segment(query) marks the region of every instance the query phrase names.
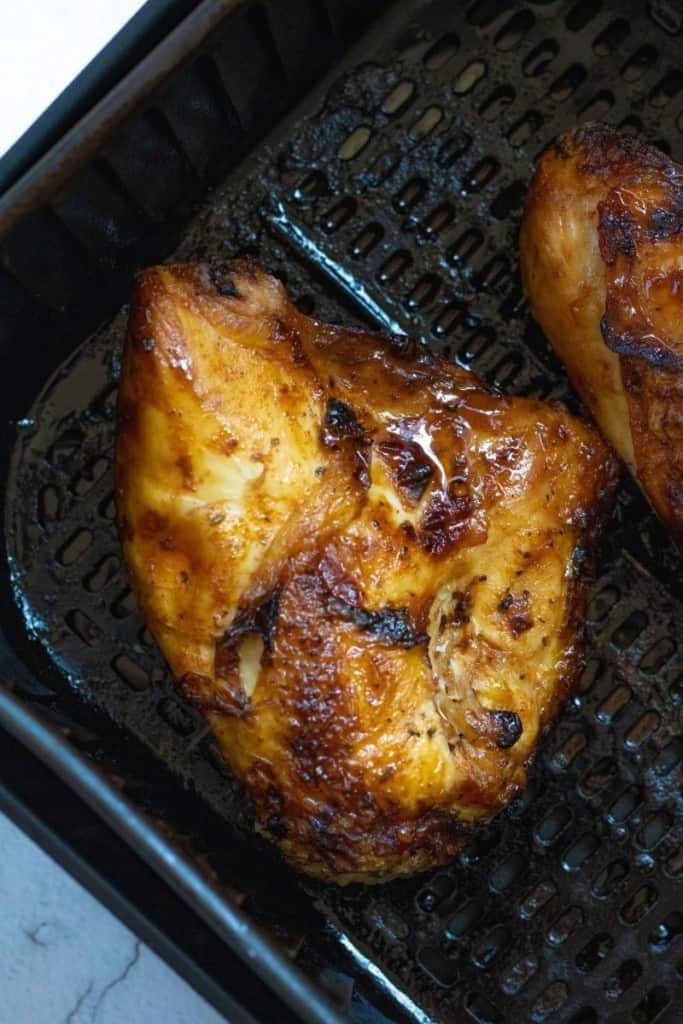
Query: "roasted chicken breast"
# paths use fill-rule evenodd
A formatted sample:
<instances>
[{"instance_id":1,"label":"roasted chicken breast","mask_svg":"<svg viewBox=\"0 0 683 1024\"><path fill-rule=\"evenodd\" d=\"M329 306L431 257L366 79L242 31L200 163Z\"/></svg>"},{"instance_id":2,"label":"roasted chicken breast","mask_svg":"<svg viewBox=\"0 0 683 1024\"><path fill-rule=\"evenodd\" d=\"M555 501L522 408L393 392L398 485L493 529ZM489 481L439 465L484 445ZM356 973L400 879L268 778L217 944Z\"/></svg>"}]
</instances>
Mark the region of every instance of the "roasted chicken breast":
<instances>
[{"instance_id":1,"label":"roasted chicken breast","mask_svg":"<svg viewBox=\"0 0 683 1024\"><path fill-rule=\"evenodd\" d=\"M135 286L121 376L116 460L118 521L123 548L138 602L185 695L205 712L230 767L252 796L257 826L298 869L333 881L380 880L446 861L475 823L491 816L523 786L537 742L571 687L580 656L586 568L616 477L615 461L595 431L559 406L503 396L409 340L318 323L295 310L278 281L244 259L227 264L164 266L144 271Z\"/></svg>"},{"instance_id":2,"label":"roasted chicken breast","mask_svg":"<svg viewBox=\"0 0 683 1024\"><path fill-rule=\"evenodd\" d=\"M529 191L520 239L523 282L534 315L564 363L572 381L609 441L621 456L679 545L683 544L683 168L659 150L604 125L592 124L563 137L542 156Z\"/></svg>"}]
</instances>

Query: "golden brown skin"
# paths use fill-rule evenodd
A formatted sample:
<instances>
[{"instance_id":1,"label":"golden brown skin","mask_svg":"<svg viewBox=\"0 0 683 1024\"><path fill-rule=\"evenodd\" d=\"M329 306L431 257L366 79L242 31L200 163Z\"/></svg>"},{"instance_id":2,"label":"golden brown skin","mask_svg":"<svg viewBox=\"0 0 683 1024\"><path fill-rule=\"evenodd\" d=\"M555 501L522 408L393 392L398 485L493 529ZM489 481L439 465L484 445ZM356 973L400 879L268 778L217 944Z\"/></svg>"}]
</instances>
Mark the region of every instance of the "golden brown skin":
<instances>
[{"instance_id":1,"label":"golden brown skin","mask_svg":"<svg viewBox=\"0 0 683 1024\"><path fill-rule=\"evenodd\" d=\"M609 440L625 461L655 509L680 546L683 542L683 168L657 149L597 123L562 137L541 159L530 188L520 240L523 282L533 313L566 366L570 378Z\"/></svg>"},{"instance_id":2,"label":"golden brown skin","mask_svg":"<svg viewBox=\"0 0 683 1024\"><path fill-rule=\"evenodd\" d=\"M121 379L116 459L118 523L137 599L183 691L207 714L227 761L252 795L258 826L298 869L333 881L380 880L448 860L473 822L490 817L521 788L540 733L556 713L576 673L584 599L583 569L615 480L615 464L597 433L558 406L504 397L403 337L390 339L315 322L292 307L281 284L245 260L221 266L187 265L152 268L141 275L135 289Z\"/></svg>"}]
</instances>

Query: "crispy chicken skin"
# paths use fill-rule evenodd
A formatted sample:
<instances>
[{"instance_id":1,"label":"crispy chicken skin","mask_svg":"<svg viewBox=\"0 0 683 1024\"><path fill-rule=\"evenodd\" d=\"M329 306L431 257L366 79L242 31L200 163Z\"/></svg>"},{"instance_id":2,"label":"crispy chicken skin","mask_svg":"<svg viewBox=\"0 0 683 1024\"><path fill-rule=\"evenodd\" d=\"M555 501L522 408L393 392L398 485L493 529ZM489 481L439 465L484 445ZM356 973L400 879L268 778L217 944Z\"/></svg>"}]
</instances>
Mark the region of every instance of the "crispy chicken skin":
<instances>
[{"instance_id":1,"label":"crispy chicken skin","mask_svg":"<svg viewBox=\"0 0 683 1024\"><path fill-rule=\"evenodd\" d=\"M533 313L566 366L569 376L608 439L624 460L679 545L683 544L683 169L660 151L604 125L593 124L564 136L542 156L529 192L520 240L523 282Z\"/></svg>"},{"instance_id":2,"label":"crispy chicken skin","mask_svg":"<svg viewBox=\"0 0 683 1024\"><path fill-rule=\"evenodd\" d=\"M257 826L299 870L336 882L382 880L445 861L452 856L473 824L494 814L522 787L540 735L570 690L580 657L586 565L615 483L616 465L597 433L556 405L502 396L404 337L388 338L316 322L294 309L280 283L244 259L220 266L183 265L152 268L138 277L121 376L116 454L118 525L137 600L185 695L205 712L234 774L245 783L254 803Z\"/></svg>"}]
</instances>

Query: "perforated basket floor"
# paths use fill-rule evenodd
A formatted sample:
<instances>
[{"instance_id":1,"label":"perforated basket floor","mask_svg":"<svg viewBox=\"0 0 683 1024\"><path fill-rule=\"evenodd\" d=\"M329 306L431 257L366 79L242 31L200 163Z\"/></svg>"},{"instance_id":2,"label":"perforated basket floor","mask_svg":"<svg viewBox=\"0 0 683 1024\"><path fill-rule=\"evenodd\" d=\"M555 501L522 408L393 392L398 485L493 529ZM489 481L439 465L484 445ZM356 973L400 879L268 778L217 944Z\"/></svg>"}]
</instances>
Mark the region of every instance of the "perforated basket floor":
<instances>
[{"instance_id":1,"label":"perforated basket floor","mask_svg":"<svg viewBox=\"0 0 683 1024\"><path fill-rule=\"evenodd\" d=\"M329 319L354 320L408 332L511 391L573 401L560 368L528 316L519 289L516 250L517 222L535 156L559 131L597 117L633 130L683 157L682 73L683 7L671 3L613 4L590 0L528 4L415 2L386 17L331 86L317 93L211 199L176 254L186 260L250 251L285 281L302 308ZM631 484L623 485L589 609L588 660L575 696L546 742L529 789L447 869L379 888L335 890L298 881L300 896L325 913L339 942L394 1000L396 1020L572 1022L683 1022L683 737L683 566ZM74 354L44 390L22 427L12 464L6 527L15 593L28 627L79 694L152 749L176 777L237 828L243 808L200 717L177 695L125 584L113 522L111 463L117 358L125 319L123 315Z\"/></svg>"}]
</instances>

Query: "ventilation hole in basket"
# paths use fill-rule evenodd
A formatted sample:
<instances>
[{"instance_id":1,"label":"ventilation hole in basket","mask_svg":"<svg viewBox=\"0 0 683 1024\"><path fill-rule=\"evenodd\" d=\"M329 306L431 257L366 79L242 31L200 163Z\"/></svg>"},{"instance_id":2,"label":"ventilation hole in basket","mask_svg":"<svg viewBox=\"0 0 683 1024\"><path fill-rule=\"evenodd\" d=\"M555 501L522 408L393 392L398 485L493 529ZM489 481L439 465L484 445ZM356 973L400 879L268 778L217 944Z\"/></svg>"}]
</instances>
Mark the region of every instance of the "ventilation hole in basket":
<instances>
[{"instance_id":1,"label":"ventilation hole in basket","mask_svg":"<svg viewBox=\"0 0 683 1024\"><path fill-rule=\"evenodd\" d=\"M405 249L392 254L382 265L377 274L377 278L381 284L389 284L393 283L400 278L407 269L411 266L413 261L411 256Z\"/></svg>"},{"instance_id":2,"label":"ventilation hole in basket","mask_svg":"<svg viewBox=\"0 0 683 1024\"><path fill-rule=\"evenodd\" d=\"M327 195L329 190L327 179L324 173L320 171L312 171L293 189L292 198L297 204L304 206L313 202L322 196Z\"/></svg>"},{"instance_id":3,"label":"ventilation hole in basket","mask_svg":"<svg viewBox=\"0 0 683 1024\"><path fill-rule=\"evenodd\" d=\"M423 178L415 177L408 181L394 197L393 202L394 208L400 213L405 213L411 209L423 198L427 191L427 183Z\"/></svg>"},{"instance_id":4,"label":"ventilation hole in basket","mask_svg":"<svg viewBox=\"0 0 683 1024\"><path fill-rule=\"evenodd\" d=\"M92 488L105 474L109 466L109 461L102 456L91 461L83 470L72 482L71 487L72 492L76 497L80 498L86 495Z\"/></svg>"},{"instance_id":5,"label":"ventilation hole in basket","mask_svg":"<svg viewBox=\"0 0 683 1024\"><path fill-rule=\"evenodd\" d=\"M552 757L550 764L553 771L566 771L581 753L586 749L587 743L586 735L578 730L565 740Z\"/></svg>"},{"instance_id":6,"label":"ventilation hole in basket","mask_svg":"<svg viewBox=\"0 0 683 1024\"><path fill-rule=\"evenodd\" d=\"M568 847L565 852L562 859L562 865L565 870L569 872L575 871L582 867L588 859L594 855L600 847L600 843L596 836L586 833Z\"/></svg>"},{"instance_id":7,"label":"ventilation hole in basket","mask_svg":"<svg viewBox=\"0 0 683 1024\"><path fill-rule=\"evenodd\" d=\"M486 27L494 21L501 12L501 5L500 0L476 0L467 11L467 20L473 25L480 28Z\"/></svg>"},{"instance_id":8,"label":"ventilation hole in basket","mask_svg":"<svg viewBox=\"0 0 683 1024\"><path fill-rule=\"evenodd\" d=\"M641 791L637 786L631 785L624 790L611 805L607 812L606 817L609 823L613 825L619 825L626 821L633 813L639 805L641 800Z\"/></svg>"},{"instance_id":9,"label":"ventilation hole in basket","mask_svg":"<svg viewBox=\"0 0 683 1024\"><path fill-rule=\"evenodd\" d=\"M482 993L474 991L469 991L465 997L464 1004L465 1009L469 1016L479 1024L504 1024L504 1018L500 1011Z\"/></svg>"},{"instance_id":10,"label":"ventilation hole in basket","mask_svg":"<svg viewBox=\"0 0 683 1024\"><path fill-rule=\"evenodd\" d=\"M670 157L672 152L671 145L668 140L664 139L655 139L652 144L666 154Z\"/></svg>"},{"instance_id":11,"label":"ventilation hole in basket","mask_svg":"<svg viewBox=\"0 0 683 1024\"><path fill-rule=\"evenodd\" d=\"M561 914L555 920L548 930L546 937L549 943L554 946L561 946L569 937L574 932L584 923L584 914L580 907L576 906L570 906L568 910L563 910Z\"/></svg>"},{"instance_id":12,"label":"ventilation hole in basket","mask_svg":"<svg viewBox=\"0 0 683 1024\"><path fill-rule=\"evenodd\" d=\"M671 829L673 822L671 815L664 811L659 811L645 822L638 835L638 842L641 847L648 851L653 849L661 842Z\"/></svg>"},{"instance_id":13,"label":"ventilation hole in basket","mask_svg":"<svg viewBox=\"0 0 683 1024\"><path fill-rule=\"evenodd\" d=\"M456 913L451 917L446 926L445 932L447 939L458 939L463 935L480 919L482 911L482 907L480 903L474 900L470 900L460 907Z\"/></svg>"},{"instance_id":14,"label":"ventilation hole in basket","mask_svg":"<svg viewBox=\"0 0 683 1024\"><path fill-rule=\"evenodd\" d=\"M532 137L543 126L543 119L540 113L534 110L530 110L524 116L514 123L507 133L507 139L513 147L517 148L528 142Z\"/></svg>"},{"instance_id":15,"label":"ventilation hole in basket","mask_svg":"<svg viewBox=\"0 0 683 1024\"><path fill-rule=\"evenodd\" d=\"M441 280L436 274L426 274L421 277L412 290L406 300L406 306L410 311L414 311L418 309L424 309L432 305L436 299L441 287Z\"/></svg>"},{"instance_id":16,"label":"ventilation hole in basket","mask_svg":"<svg viewBox=\"0 0 683 1024\"><path fill-rule=\"evenodd\" d=\"M324 214L321 220L321 224L322 230L329 234L334 233L352 218L357 209L357 201L351 197L345 197Z\"/></svg>"},{"instance_id":17,"label":"ventilation hole in basket","mask_svg":"<svg viewBox=\"0 0 683 1024\"><path fill-rule=\"evenodd\" d=\"M339 148L338 155L343 161L349 161L356 158L366 147L371 137L371 129L366 125L362 125L354 129L344 141Z\"/></svg>"},{"instance_id":18,"label":"ventilation hole in basket","mask_svg":"<svg viewBox=\"0 0 683 1024\"><path fill-rule=\"evenodd\" d=\"M644 126L642 121L634 115L630 115L621 121L618 126L620 130L630 135L635 136L644 133Z\"/></svg>"},{"instance_id":19,"label":"ventilation hole in basket","mask_svg":"<svg viewBox=\"0 0 683 1024\"><path fill-rule=\"evenodd\" d=\"M433 236L439 234L455 220L455 208L449 203L442 203L425 217L420 226L421 233L426 236Z\"/></svg>"},{"instance_id":20,"label":"ventilation hole in basket","mask_svg":"<svg viewBox=\"0 0 683 1024\"><path fill-rule=\"evenodd\" d=\"M373 223L366 226L351 244L350 249L350 255L354 258L364 258L373 250L382 238L384 233L383 227L377 223Z\"/></svg>"},{"instance_id":21,"label":"ventilation hole in basket","mask_svg":"<svg viewBox=\"0 0 683 1024\"><path fill-rule=\"evenodd\" d=\"M530 1017L531 1021L536 1022L541 1022L545 1021L555 1014L558 1013L567 1000L569 993L568 986L563 982L558 981L552 983L535 1002L531 1008Z\"/></svg>"},{"instance_id":22,"label":"ventilation hole in basket","mask_svg":"<svg viewBox=\"0 0 683 1024\"><path fill-rule=\"evenodd\" d=\"M512 886L521 876L525 867L525 862L523 857L519 854L514 854L507 858L494 869L489 878L489 884L491 891L497 894L502 894Z\"/></svg>"},{"instance_id":23,"label":"ventilation hole in basket","mask_svg":"<svg viewBox=\"0 0 683 1024\"><path fill-rule=\"evenodd\" d=\"M454 883L450 876L443 874L438 874L418 893L417 900L418 906L424 911L430 913L434 911L452 892L454 888Z\"/></svg>"},{"instance_id":24,"label":"ventilation hole in basket","mask_svg":"<svg viewBox=\"0 0 683 1024\"><path fill-rule=\"evenodd\" d=\"M613 893L615 889L621 885L628 875L629 871L629 864L623 860L615 860L600 870L593 881L591 890L594 896L599 899L606 899Z\"/></svg>"},{"instance_id":25,"label":"ventilation hole in basket","mask_svg":"<svg viewBox=\"0 0 683 1024\"><path fill-rule=\"evenodd\" d=\"M663 108L679 95L683 87L683 72L676 70L671 70L656 84L650 93L648 102L657 108Z\"/></svg>"},{"instance_id":26,"label":"ventilation hole in basket","mask_svg":"<svg viewBox=\"0 0 683 1024\"><path fill-rule=\"evenodd\" d=\"M196 721L191 712L176 700L172 698L168 697L162 699L158 705L158 711L163 720L177 733L182 737L187 737L195 731L196 725Z\"/></svg>"},{"instance_id":27,"label":"ventilation hole in basket","mask_svg":"<svg viewBox=\"0 0 683 1024\"><path fill-rule=\"evenodd\" d=\"M494 40L496 47L500 50L505 52L511 50L517 46L534 25L535 21L534 15L529 10L523 10L515 13L503 26L496 35Z\"/></svg>"},{"instance_id":28,"label":"ventilation hole in basket","mask_svg":"<svg viewBox=\"0 0 683 1024\"><path fill-rule=\"evenodd\" d=\"M115 579L119 578L120 563L118 557L112 554L104 557L97 565L94 570L85 577L84 582L86 589L93 593L99 593L103 590Z\"/></svg>"},{"instance_id":29,"label":"ventilation hole in basket","mask_svg":"<svg viewBox=\"0 0 683 1024\"><path fill-rule=\"evenodd\" d=\"M105 519L111 521L115 520L116 512L115 500L113 494L109 494L101 501L98 507L98 511L100 516Z\"/></svg>"},{"instance_id":30,"label":"ventilation hole in basket","mask_svg":"<svg viewBox=\"0 0 683 1024\"><path fill-rule=\"evenodd\" d=\"M527 189L524 183L520 181L514 181L498 194L491 205L491 212L496 219L501 220L519 214L522 209L526 195Z\"/></svg>"},{"instance_id":31,"label":"ventilation hole in basket","mask_svg":"<svg viewBox=\"0 0 683 1024\"><path fill-rule=\"evenodd\" d=\"M593 44L593 50L597 57L606 57L619 47L625 40L629 34L630 30L628 23L623 19L619 18L609 23L605 29L597 36Z\"/></svg>"},{"instance_id":32,"label":"ventilation hole in basket","mask_svg":"<svg viewBox=\"0 0 683 1024\"><path fill-rule=\"evenodd\" d=\"M91 546L94 538L92 532L86 529L81 529L71 536L70 538L57 553L57 560L64 566L70 566L80 559Z\"/></svg>"},{"instance_id":33,"label":"ventilation hole in basket","mask_svg":"<svg viewBox=\"0 0 683 1024\"><path fill-rule=\"evenodd\" d=\"M472 137L466 132L459 130L446 138L442 145L437 158L438 163L444 166L450 166L457 160L466 153L472 142Z\"/></svg>"},{"instance_id":34,"label":"ventilation hole in basket","mask_svg":"<svg viewBox=\"0 0 683 1024\"><path fill-rule=\"evenodd\" d=\"M429 106L415 122L410 129L410 134L417 139L421 139L432 133L443 119L443 112L439 106Z\"/></svg>"},{"instance_id":35,"label":"ventilation hole in basket","mask_svg":"<svg viewBox=\"0 0 683 1024\"><path fill-rule=\"evenodd\" d=\"M658 893L654 886L647 884L640 887L634 892L622 906L620 910L620 915L623 921L627 924L632 925L637 923L645 917L653 908L657 902L658 898Z\"/></svg>"},{"instance_id":36,"label":"ventilation hole in basket","mask_svg":"<svg viewBox=\"0 0 683 1024\"><path fill-rule=\"evenodd\" d=\"M483 120L488 121L493 121L499 118L515 99L515 93L511 86L503 85L496 88L484 102L481 106L479 112Z\"/></svg>"},{"instance_id":37,"label":"ventilation hole in basket","mask_svg":"<svg viewBox=\"0 0 683 1024\"><path fill-rule=\"evenodd\" d=\"M440 985L446 988L452 986L460 977L459 959L447 957L437 946L425 946L417 951L417 960L421 967Z\"/></svg>"},{"instance_id":38,"label":"ventilation hole in basket","mask_svg":"<svg viewBox=\"0 0 683 1024\"><path fill-rule=\"evenodd\" d=\"M527 812L534 802L540 791L540 785L538 780L532 780L508 806L507 812L510 817L517 819L521 817Z\"/></svg>"},{"instance_id":39,"label":"ventilation hole in basket","mask_svg":"<svg viewBox=\"0 0 683 1024\"><path fill-rule=\"evenodd\" d=\"M620 594L616 587L609 585L592 595L587 608L587 617L588 621L596 623L604 621L607 617L612 609L618 602L620 598Z\"/></svg>"},{"instance_id":40,"label":"ventilation hole in basket","mask_svg":"<svg viewBox=\"0 0 683 1024\"><path fill-rule=\"evenodd\" d=\"M520 318L526 312L526 301L519 287L514 283L508 294L499 307L500 315L506 320L514 318Z\"/></svg>"},{"instance_id":41,"label":"ventilation hole in basket","mask_svg":"<svg viewBox=\"0 0 683 1024\"><path fill-rule=\"evenodd\" d=\"M631 646L648 625L648 616L641 610L634 610L613 633L611 639L613 644L621 649L625 649Z\"/></svg>"},{"instance_id":42,"label":"ventilation hole in basket","mask_svg":"<svg viewBox=\"0 0 683 1024\"><path fill-rule=\"evenodd\" d=\"M65 621L70 630L77 636L87 645L91 647L97 646L103 635L102 630L83 612L76 608L65 615Z\"/></svg>"},{"instance_id":43,"label":"ventilation hole in basket","mask_svg":"<svg viewBox=\"0 0 683 1024\"><path fill-rule=\"evenodd\" d=\"M499 294L503 291L503 286L509 280L510 272L510 264L506 257L496 256L486 263L479 274L475 277L475 285L479 290L493 292Z\"/></svg>"},{"instance_id":44,"label":"ventilation hole in basket","mask_svg":"<svg viewBox=\"0 0 683 1024\"><path fill-rule=\"evenodd\" d=\"M660 751L655 760L653 766L656 773L662 776L670 774L676 768L680 765L683 760L683 738L677 737L670 742Z\"/></svg>"},{"instance_id":45,"label":"ventilation hole in basket","mask_svg":"<svg viewBox=\"0 0 683 1024\"><path fill-rule=\"evenodd\" d=\"M673 911L666 916L651 932L648 940L651 946L656 953L660 953L665 951L671 947L683 934L683 914L677 911Z\"/></svg>"},{"instance_id":46,"label":"ventilation hole in basket","mask_svg":"<svg viewBox=\"0 0 683 1024\"><path fill-rule=\"evenodd\" d=\"M297 309L303 314L310 317L314 312L316 303L314 297L308 293L303 295L297 296L294 303Z\"/></svg>"},{"instance_id":47,"label":"ventilation hole in basket","mask_svg":"<svg viewBox=\"0 0 683 1024\"><path fill-rule=\"evenodd\" d=\"M610 92L606 90L602 90L593 97L579 112L581 117L590 121L603 119L614 105L615 101L614 95Z\"/></svg>"},{"instance_id":48,"label":"ventilation hole in basket","mask_svg":"<svg viewBox=\"0 0 683 1024\"><path fill-rule=\"evenodd\" d=\"M644 672L651 673L656 673L660 672L676 653L677 649L676 645L670 638L665 637L655 643L643 656L640 662L640 667Z\"/></svg>"},{"instance_id":49,"label":"ventilation hole in basket","mask_svg":"<svg viewBox=\"0 0 683 1024\"><path fill-rule=\"evenodd\" d=\"M83 441L83 436L81 432L76 430L67 430L58 436L51 449L48 457L51 464L58 468L62 463L70 461L73 456L80 452Z\"/></svg>"},{"instance_id":50,"label":"ventilation hole in basket","mask_svg":"<svg viewBox=\"0 0 683 1024\"><path fill-rule=\"evenodd\" d=\"M658 26L671 35L678 35L683 29L683 11L681 11L677 4L666 0L651 0L647 5L649 15Z\"/></svg>"},{"instance_id":51,"label":"ventilation hole in basket","mask_svg":"<svg viewBox=\"0 0 683 1024\"><path fill-rule=\"evenodd\" d=\"M424 64L428 69L433 71L438 70L445 66L453 57L456 54L460 44L459 38L453 33L448 33L438 40L427 52L424 57Z\"/></svg>"},{"instance_id":52,"label":"ventilation hole in basket","mask_svg":"<svg viewBox=\"0 0 683 1024\"><path fill-rule=\"evenodd\" d=\"M636 750L642 746L657 730L660 724L660 716L655 711L648 711L639 718L630 728L626 734L624 742L627 748L632 750Z\"/></svg>"},{"instance_id":53,"label":"ventilation hole in basket","mask_svg":"<svg viewBox=\"0 0 683 1024\"><path fill-rule=\"evenodd\" d=\"M48 485L40 489L38 500L38 515L40 523L43 527L46 527L60 518L60 498L59 493L55 487Z\"/></svg>"},{"instance_id":54,"label":"ventilation hole in basket","mask_svg":"<svg viewBox=\"0 0 683 1024\"><path fill-rule=\"evenodd\" d=\"M483 970L489 969L500 957L511 941L511 932L504 926L499 924L475 942L471 952L471 959L474 965Z\"/></svg>"},{"instance_id":55,"label":"ventilation hole in basket","mask_svg":"<svg viewBox=\"0 0 683 1024\"><path fill-rule=\"evenodd\" d=\"M577 695L584 696L590 692L598 683L603 683L605 679L611 678L611 670L601 659L595 658L591 658L587 663L579 678L575 691Z\"/></svg>"},{"instance_id":56,"label":"ventilation hole in basket","mask_svg":"<svg viewBox=\"0 0 683 1024\"><path fill-rule=\"evenodd\" d=\"M524 988L537 972L539 967L539 961L535 956L530 955L513 964L502 973L501 977L500 986L503 993L509 996L515 996Z\"/></svg>"},{"instance_id":57,"label":"ventilation hole in basket","mask_svg":"<svg viewBox=\"0 0 683 1024\"><path fill-rule=\"evenodd\" d=\"M607 998L614 1000L618 999L637 982L642 973L642 969L639 963L634 960L628 960L621 964L614 975L606 980L604 987Z\"/></svg>"},{"instance_id":58,"label":"ventilation hole in basket","mask_svg":"<svg viewBox=\"0 0 683 1024\"><path fill-rule=\"evenodd\" d=\"M395 86L382 103L381 110L388 115L395 115L403 113L408 107L412 101L416 90L415 84L411 81L407 80L403 80Z\"/></svg>"},{"instance_id":59,"label":"ventilation hole in basket","mask_svg":"<svg viewBox=\"0 0 683 1024\"><path fill-rule=\"evenodd\" d=\"M654 65L657 60L658 56L657 50L652 46L648 44L638 48L635 52L624 64L621 69L621 73L625 80L630 83L638 81L645 73L648 69Z\"/></svg>"},{"instance_id":60,"label":"ventilation hole in basket","mask_svg":"<svg viewBox=\"0 0 683 1024\"><path fill-rule=\"evenodd\" d=\"M531 920L551 901L556 894L557 890L553 882L549 881L542 881L529 893L520 906L519 912L520 916L523 920Z\"/></svg>"},{"instance_id":61,"label":"ventilation hole in basket","mask_svg":"<svg viewBox=\"0 0 683 1024\"><path fill-rule=\"evenodd\" d=\"M614 782L618 774L618 765L612 758L604 757L596 762L582 778L579 784L579 791L588 799L596 797L609 785Z\"/></svg>"},{"instance_id":62,"label":"ventilation hole in basket","mask_svg":"<svg viewBox=\"0 0 683 1024\"><path fill-rule=\"evenodd\" d=\"M495 342L496 338L495 332L490 328L486 327L479 329L460 346L459 351L460 358L466 363L470 363L481 358Z\"/></svg>"},{"instance_id":63,"label":"ventilation hole in basket","mask_svg":"<svg viewBox=\"0 0 683 1024\"><path fill-rule=\"evenodd\" d=\"M141 644L146 647L153 647L155 642L153 637L149 630L144 626L140 631L139 636Z\"/></svg>"},{"instance_id":64,"label":"ventilation hole in basket","mask_svg":"<svg viewBox=\"0 0 683 1024\"><path fill-rule=\"evenodd\" d=\"M571 96L578 88L586 78L586 70L582 65L575 63L565 70L553 83L549 91L550 98L557 103L563 102Z\"/></svg>"},{"instance_id":65,"label":"ventilation hole in basket","mask_svg":"<svg viewBox=\"0 0 683 1024\"><path fill-rule=\"evenodd\" d=\"M393 146L380 152L368 165L365 172L365 180L368 186L373 188L378 187L392 177L395 173L401 161L402 155L401 151L396 147Z\"/></svg>"},{"instance_id":66,"label":"ventilation hole in basket","mask_svg":"<svg viewBox=\"0 0 683 1024\"><path fill-rule=\"evenodd\" d=\"M435 337L440 339L446 336L462 318L462 308L454 303L445 307L433 323L431 329L432 333Z\"/></svg>"},{"instance_id":67,"label":"ventilation hole in basket","mask_svg":"<svg viewBox=\"0 0 683 1024\"><path fill-rule=\"evenodd\" d=\"M567 14L565 18L565 25L571 31L577 32L581 30L600 12L602 5L598 0L579 0L573 6Z\"/></svg>"},{"instance_id":68,"label":"ventilation hole in basket","mask_svg":"<svg viewBox=\"0 0 683 1024\"><path fill-rule=\"evenodd\" d=\"M523 64L523 72L528 77L537 77L544 73L550 66L559 53L559 45L554 39L545 39L528 55Z\"/></svg>"},{"instance_id":69,"label":"ventilation hole in basket","mask_svg":"<svg viewBox=\"0 0 683 1024\"><path fill-rule=\"evenodd\" d=\"M608 695L598 706L595 712L596 719L604 724L610 724L623 710L630 701L632 694L630 687L622 684L614 688Z\"/></svg>"},{"instance_id":70,"label":"ventilation hole in basket","mask_svg":"<svg viewBox=\"0 0 683 1024\"><path fill-rule=\"evenodd\" d=\"M467 265L483 243L484 239L482 232L474 228L469 228L456 240L447 252L447 258L450 263L458 265Z\"/></svg>"},{"instance_id":71,"label":"ventilation hole in basket","mask_svg":"<svg viewBox=\"0 0 683 1024\"><path fill-rule=\"evenodd\" d=\"M475 87L486 75L487 69L484 62L478 60L472 62L464 68L455 81L453 86L453 90L456 95L465 95L472 91Z\"/></svg>"},{"instance_id":72,"label":"ventilation hole in basket","mask_svg":"<svg viewBox=\"0 0 683 1024\"><path fill-rule=\"evenodd\" d=\"M112 662L112 667L120 678L132 689L136 691L141 691L147 688L150 682L148 673L126 654L120 654L115 657Z\"/></svg>"},{"instance_id":73,"label":"ventilation hole in basket","mask_svg":"<svg viewBox=\"0 0 683 1024\"><path fill-rule=\"evenodd\" d=\"M481 191L496 176L500 169L500 164L494 157L484 157L464 175L462 190L463 194L474 193Z\"/></svg>"},{"instance_id":74,"label":"ventilation hole in basket","mask_svg":"<svg viewBox=\"0 0 683 1024\"><path fill-rule=\"evenodd\" d=\"M670 997L666 989L662 986L658 985L649 990L645 997L639 1002L632 1012L631 1017L633 1024L653 1024L670 1003Z\"/></svg>"},{"instance_id":75,"label":"ventilation hole in basket","mask_svg":"<svg viewBox=\"0 0 683 1024\"><path fill-rule=\"evenodd\" d=\"M555 842L561 834L568 826L572 820L572 815L568 808L563 806L558 806L551 811L537 826L535 835L538 842L545 846L548 846Z\"/></svg>"},{"instance_id":76,"label":"ventilation hole in basket","mask_svg":"<svg viewBox=\"0 0 683 1024\"><path fill-rule=\"evenodd\" d=\"M674 877L680 877L683 873L683 844L678 849L673 852L666 862L667 871Z\"/></svg>"},{"instance_id":77,"label":"ventilation hole in basket","mask_svg":"<svg viewBox=\"0 0 683 1024\"><path fill-rule=\"evenodd\" d=\"M577 968L584 973L588 973L594 970L609 954L614 947L615 942L612 936L607 932L602 932L595 935L577 954L575 960Z\"/></svg>"},{"instance_id":78,"label":"ventilation hole in basket","mask_svg":"<svg viewBox=\"0 0 683 1024\"><path fill-rule=\"evenodd\" d=\"M130 588L126 588L113 602L111 606L112 614L117 618L121 619L127 617L135 610L136 606L135 598Z\"/></svg>"},{"instance_id":79,"label":"ventilation hole in basket","mask_svg":"<svg viewBox=\"0 0 683 1024\"><path fill-rule=\"evenodd\" d=\"M489 375L491 381L495 386L505 389L512 387L515 382L519 380L525 369L525 365L524 360L520 354L515 352L506 354L495 366Z\"/></svg>"}]
</instances>

